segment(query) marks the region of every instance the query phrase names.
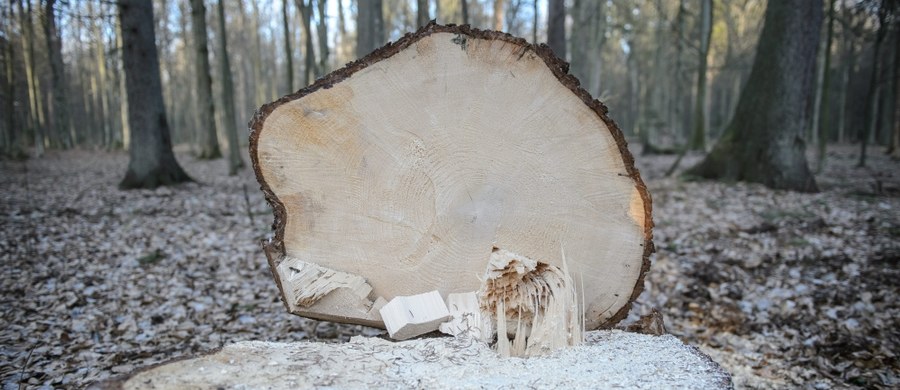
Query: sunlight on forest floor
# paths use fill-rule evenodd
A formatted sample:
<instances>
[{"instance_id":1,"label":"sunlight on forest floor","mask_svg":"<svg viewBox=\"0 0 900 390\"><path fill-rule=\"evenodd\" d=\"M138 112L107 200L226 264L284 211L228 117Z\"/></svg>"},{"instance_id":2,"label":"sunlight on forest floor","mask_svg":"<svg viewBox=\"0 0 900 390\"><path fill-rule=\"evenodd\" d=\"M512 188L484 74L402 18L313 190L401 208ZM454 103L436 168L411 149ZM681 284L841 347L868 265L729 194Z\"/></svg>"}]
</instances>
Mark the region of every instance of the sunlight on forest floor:
<instances>
[{"instance_id":1,"label":"sunlight on forest floor","mask_svg":"<svg viewBox=\"0 0 900 390\"><path fill-rule=\"evenodd\" d=\"M24 162L0 161L0 253L2 297L0 308L0 379L5 390L23 384L77 387L148 364L217 347L236 340L298 341L303 339L346 340L353 334L380 334L374 329L306 320L286 313L257 240L269 234L272 218L250 169L229 178L224 161L198 161L183 152L178 155L183 166L199 183L155 190L119 191L116 187L128 160L125 152L51 152L45 157ZM757 184L693 182L661 177L675 156L637 156L637 163L654 199L656 253L645 290L630 318L656 307L663 312L669 332L709 354L733 374L737 388L781 388L808 384L822 386L897 386L900 382L898 329L900 324L900 163L888 160L878 147L871 151L870 168L856 169L856 148L833 147L825 174L816 177L823 192L813 195L770 190ZM689 155L682 168L698 159Z\"/></svg>"}]
</instances>

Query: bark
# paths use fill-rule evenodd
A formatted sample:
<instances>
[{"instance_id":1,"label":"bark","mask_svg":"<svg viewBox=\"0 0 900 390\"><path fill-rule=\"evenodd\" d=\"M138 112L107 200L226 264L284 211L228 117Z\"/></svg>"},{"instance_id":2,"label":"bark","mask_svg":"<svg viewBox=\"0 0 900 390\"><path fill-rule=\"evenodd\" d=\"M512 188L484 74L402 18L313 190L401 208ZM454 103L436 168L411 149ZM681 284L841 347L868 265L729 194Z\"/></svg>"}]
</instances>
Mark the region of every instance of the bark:
<instances>
[{"instance_id":1,"label":"bark","mask_svg":"<svg viewBox=\"0 0 900 390\"><path fill-rule=\"evenodd\" d=\"M702 0L701 19L701 38L699 48L699 55L696 91L694 106L694 123L690 145L690 149L695 150L705 150L706 146L706 111L707 77L708 55L712 31L713 17L713 7L712 0Z\"/></svg>"},{"instance_id":2,"label":"bark","mask_svg":"<svg viewBox=\"0 0 900 390\"><path fill-rule=\"evenodd\" d=\"M566 20L565 4L565 0L549 0L548 9L548 44L557 57L566 60L565 18Z\"/></svg>"},{"instance_id":3,"label":"bark","mask_svg":"<svg viewBox=\"0 0 900 390\"><path fill-rule=\"evenodd\" d=\"M206 11L204 0L191 0L191 23L194 46L196 56L195 61L195 73L197 89L198 112L199 118L198 124L199 140L197 157L201 159L216 159L222 157L218 141L215 119L215 110L212 92L212 81L210 71L209 56L207 34Z\"/></svg>"},{"instance_id":4,"label":"bark","mask_svg":"<svg viewBox=\"0 0 900 390\"><path fill-rule=\"evenodd\" d=\"M113 147L114 142L114 138L110 124L109 95L108 97L107 82L108 76L107 69L106 46L104 43L103 31L100 21L92 22L93 37L96 44L95 57L97 73L94 79L96 83L94 94L95 98L99 101L99 106L98 116L102 142L103 147L109 149ZM102 8L97 13L102 14Z\"/></svg>"},{"instance_id":5,"label":"bark","mask_svg":"<svg viewBox=\"0 0 900 390\"><path fill-rule=\"evenodd\" d=\"M124 178L120 185L123 189L134 188L153 188L163 185L170 185L191 180L177 162L173 153L163 100L158 57L156 50L153 20L152 0L119 0L117 4L123 36L123 57L129 106L129 121L132 131L129 164Z\"/></svg>"},{"instance_id":6,"label":"bark","mask_svg":"<svg viewBox=\"0 0 900 390\"><path fill-rule=\"evenodd\" d=\"M428 6L429 8L428 0L417 0L417 28L420 28L426 25L430 21L429 11Z\"/></svg>"},{"instance_id":7,"label":"bark","mask_svg":"<svg viewBox=\"0 0 900 390\"><path fill-rule=\"evenodd\" d=\"M492 15L493 29L497 31L503 31L504 15L503 11L504 5L504 0L494 0L493 5L493 13Z\"/></svg>"},{"instance_id":8,"label":"bark","mask_svg":"<svg viewBox=\"0 0 900 390\"><path fill-rule=\"evenodd\" d=\"M538 0L533 0L532 3L533 20L532 31L532 43L536 44L538 41L538 29L539 13Z\"/></svg>"},{"instance_id":9,"label":"bark","mask_svg":"<svg viewBox=\"0 0 900 390\"><path fill-rule=\"evenodd\" d=\"M253 74L255 87L253 106L258 106L263 104L266 100L266 88L269 80L263 81L262 72L262 41L260 31L260 18L258 1L250 1L253 11L254 32L253 30L254 45L252 59Z\"/></svg>"},{"instance_id":10,"label":"bark","mask_svg":"<svg viewBox=\"0 0 900 390\"><path fill-rule=\"evenodd\" d=\"M293 62L293 54L291 44L292 37L289 28L289 8L288 10L289 0L283 0L282 5L282 17L284 37L284 45L286 64L286 81L288 93L292 93L294 90L294 82L293 77L294 73Z\"/></svg>"},{"instance_id":11,"label":"bark","mask_svg":"<svg viewBox=\"0 0 900 390\"><path fill-rule=\"evenodd\" d=\"M826 153L828 138L830 137L831 123L828 119L829 110L822 109L822 102L829 102L831 78L830 63L831 65L831 46L832 48L836 0L830 0L828 8L828 22L826 34L826 39L824 47L821 83L821 92L817 102L819 114L818 119L818 126L813 129L818 132L817 157L817 172L823 172L826 161Z\"/></svg>"},{"instance_id":12,"label":"bark","mask_svg":"<svg viewBox=\"0 0 900 390\"><path fill-rule=\"evenodd\" d=\"M240 152L240 145L239 141L235 115L234 90L230 63L227 46L228 47L223 0L218 0L217 12L218 16L219 32L219 51L218 55L220 71L220 76L222 81L223 115L223 123L225 127L228 144L228 159L229 175L235 175L239 169L245 167Z\"/></svg>"},{"instance_id":13,"label":"bark","mask_svg":"<svg viewBox=\"0 0 900 390\"><path fill-rule=\"evenodd\" d=\"M71 135L71 123L69 119L69 110L65 73L61 50L61 37L56 25L55 6L57 0L46 0L44 7L44 29L48 50L49 63L51 68L51 110L53 117L51 124L51 130L54 138L60 147L69 148L73 146Z\"/></svg>"},{"instance_id":14,"label":"bark","mask_svg":"<svg viewBox=\"0 0 900 390\"><path fill-rule=\"evenodd\" d=\"M809 119L808 106L823 12L821 0L804 0L789 2L768 2L764 24L750 76L739 100L734 117L717 144L704 160L689 170L686 174L705 178L757 182L773 188L812 192L818 190L807 164L803 134Z\"/></svg>"},{"instance_id":15,"label":"bark","mask_svg":"<svg viewBox=\"0 0 900 390\"><path fill-rule=\"evenodd\" d=\"M21 1L17 1L22 31L22 41L26 73L31 123L31 128L33 135L35 151L35 155L39 157L43 155L45 146L45 124L39 79L36 74L33 22L30 0L23 0L28 2L27 12L23 7Z\"/></svg>"}]
</instances>

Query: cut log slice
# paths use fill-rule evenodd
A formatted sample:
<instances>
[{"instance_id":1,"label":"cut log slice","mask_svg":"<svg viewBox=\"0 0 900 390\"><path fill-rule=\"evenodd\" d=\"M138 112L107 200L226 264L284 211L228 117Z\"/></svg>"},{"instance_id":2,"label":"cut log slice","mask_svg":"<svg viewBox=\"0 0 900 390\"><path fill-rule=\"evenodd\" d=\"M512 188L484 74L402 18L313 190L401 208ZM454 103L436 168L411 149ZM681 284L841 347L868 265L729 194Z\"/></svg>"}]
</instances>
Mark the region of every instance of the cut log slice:
<instances>
[{"instance_id":1,"label":"cut log slice","mask_svg":"<svg viewBox=\"0 0 900 390\"><path fill-rule=\"evenodd\" d=\"M275 236L265 247L278 287L293 297L313 297L327 291L349 297L347 283L327 286L310 280L292 267L278 267L285 261L318 265L322 274L354 275L365 279L368 295L355 305L285 299L289 312L309 317L383 327L375 302L437 290L443 296L480 290L491 253L499 248L563 270L563 252L583 308L586 329L610 326L626 315L632 301L640 293L652 249L650 199L622 135L600 102L590 97L546 45L535 46L506 34L455 26L428 25L291 95L260 108L252 123L251 153L256 175L275 213ZM316 292L303 291L304 285L289 285L291 279L316 284Z\"/></svg>"}]
</instances>

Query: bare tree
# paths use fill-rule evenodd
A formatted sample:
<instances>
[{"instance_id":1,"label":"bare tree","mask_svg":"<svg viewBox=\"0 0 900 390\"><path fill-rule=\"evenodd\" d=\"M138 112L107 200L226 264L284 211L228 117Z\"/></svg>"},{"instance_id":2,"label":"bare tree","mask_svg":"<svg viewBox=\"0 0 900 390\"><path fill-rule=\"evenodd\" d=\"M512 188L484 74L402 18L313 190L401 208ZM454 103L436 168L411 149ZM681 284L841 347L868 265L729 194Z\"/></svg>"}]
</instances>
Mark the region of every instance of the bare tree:
<instances>
[{"instance_id":1,"label":"bare tree","mask_svg":"<svg viewBox=\"0 0 900 390\"><path fill-rule=\"evenodd\" d=\"M357 15L357 40L356 54L359 59L368 54L382 44L384 39L384 23L382 11L383 5L382 0L371 0L369 1L360 1L357 5L358 10Z\"/></svg>"},{"instance_id":2,"label":"bare tree","mask_svg":"<svg viewBox=\"0 0 900 390\"><path fill-rule=\"evenodd\" d=\"M212 82L210 70L207 34L206 13L204 0L191 0L192 32L196 57L195 62L195 72L197 91L199 123L198 122L199 141L197 157L203 159L216 159L222 156L218 142L215 118L215 109L212 94Z\"/></svg>"},{"instance_id":3,"label":"bare tree","mask_svg":"<svg viewBox=\"0 0 900 390\"><path fill-rule=\"evenodd\" d=\"M48 51L49 62L51 69L51 84L50 88L51 94L51 111L53 115L51 130L53 134L52 138L58 142L58 146L68 148L72 146L71 129L71 124L69 120L68 100L66 90L66 83L64 65L61 50L61 38L57 28L55 12L56 0L47 0L44 4L44 30Z\"/></svg>"},{"instance_id":4,"label":"bare tree","mask_svg":"<svg viewBox=\"0 0 900 390\"><path fill-rule=\"evenodd\" d=\"M420 28L424 26L428 23L430 19L428 6L428 0L417 0L417 28Z\"/></svg>"},{"instance_id":5,"label":"bare tree","mask_svg":"<svg viewBox=\"0 0 900 390\"><path fill-rule=\"evenodd\" d=\"M293 69L293 54L291 46L291 34L289 28L289 0L283 0L282 5L282 17L284 37L284 44L286 63L286 80L288 93L294 92Z\"/></svg>"},{"instance_id":6,"label":"bare tree","mask_svg":"<svg viewBox=\"0 0 900 390\"><path fill-rule=\"evenodd\" d=\"M123 57L129 105L129 121L132 133L129 164L124 178L119 186L123 188L153 188L163 185L169 185L191 180L178 163L172 151L172 147L162 94L159 64L155 43L152 0L119 0L117 4L123 37Z\"/></svg>"},{"instance_id":7,"label":"bare tree","mask_svg":"<svg viewBox=\"0 0 900 390\"><path fill-rule=\"evenodd\" d=\"M557 56L562 59L566 59L566 45L565 22L566 16L564 0L549 0L548 9L548 44Z\"/></svg>"},{"instance_id":8,"label":"bare tree","mask_svg":"<svg viewBox=\"0 0 900 390\"><path fill-rule=\"evenodd\" d=\"M30 113L30 126L34 135L35 154L39 157L44 154L45 140L44 128L45 124L43 102L39 80L36 75L35 52L34 46L35 36L33 26L32 8L30 0L25 0L27 4L27 8L23 8L21 1L17 0L20 22L22 29L22 41L28 90Z\"/></svg>"},{"instance_id":9,"label":"bare tree","mask_svg":"<svg viewBox=\"0 0 900 390\"><path fill-rule=\"evenodd\" d=\"M808 108L823 11L821 0L800 0L789 2L775 1L769 2L766 10L764 26L759 40L757 52L748 82L742 93L732 120L717 144L704 160L689 170L686 174L709 178L758 182L773 188L809 191L817 191L814 178L807 165L803 132L809 119Z\"/></svg>"},{"instance_id":10,"label":"bare tree","mask_svg":"<svg viewBox=\"0 0 900 390\"><path fill-rule=\"evenodd\" d=\"M713 16L713 9L712 0L702 0L701 15L701 23L700 27L701 31L700 38L698 66L696 92L694 106L694 124L690 144L690 148L694 150L704 150L706 147L706 111L707 77L708 56L712 32Z\"/></svg>"},{"instance_id":11,"label":"bare tree","mask_svg":"<svg viewBox=\"0 0 900 390\"><path fill-rule=\"evenodd\" d=\"M493 12L492 17L493 25L493 29L499 31L503 30L504 18L504 14L503 10L504 6L504 0L494 0L493 5Z\"/></svg>"},{"instance_id":12,"label":"bare tree","mask_svg":"<svg viewBox=\"0 0 900 390\"><path fill-rule=\"evenodd\" d=\"M219 49L218 58L222 83L223 104L224 112L223 123L225 127L228 144L228 159L229 175L235 175L239 169L245 167L240 152L240 143L238 137L235 116L234 90L230 62L227 47L227 34L225 22L225 14L223 0L218 0L218 4L217 8L219 29Z\"/></svg>"}]
</instances>

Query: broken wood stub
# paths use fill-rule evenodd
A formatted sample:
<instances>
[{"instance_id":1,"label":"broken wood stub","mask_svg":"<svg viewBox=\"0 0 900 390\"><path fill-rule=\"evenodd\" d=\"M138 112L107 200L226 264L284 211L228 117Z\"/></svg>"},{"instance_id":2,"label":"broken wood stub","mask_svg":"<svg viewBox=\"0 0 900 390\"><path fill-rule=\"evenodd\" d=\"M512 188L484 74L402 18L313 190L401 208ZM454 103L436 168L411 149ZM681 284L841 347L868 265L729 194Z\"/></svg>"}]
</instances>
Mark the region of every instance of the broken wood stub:
<instances>
[{"instance_id":1,"label":"broken wood stub","mask_svg":"<svg viewBox=\"0 0 900 390\"><path fill-rule=\"evenodd\" d=\"M532 259L547 269L564 269L563 252L587 330L612 325L625 316L633 299L640 293L652 248L650 199L620 130L606 115L606 107L590 96L545 45L536 46L504 33L429 24L301 90L262 107L253 118L250 151L256 175L275 215L275 236L264 248L289 312L314 318L384 327L378 307L393 298L437 291L445 300L449 294L479 291L494 247ZM318 265L304 271L285 263ZM371 290L354 281L357 275Z\"/></svg>"}]
</instances>

